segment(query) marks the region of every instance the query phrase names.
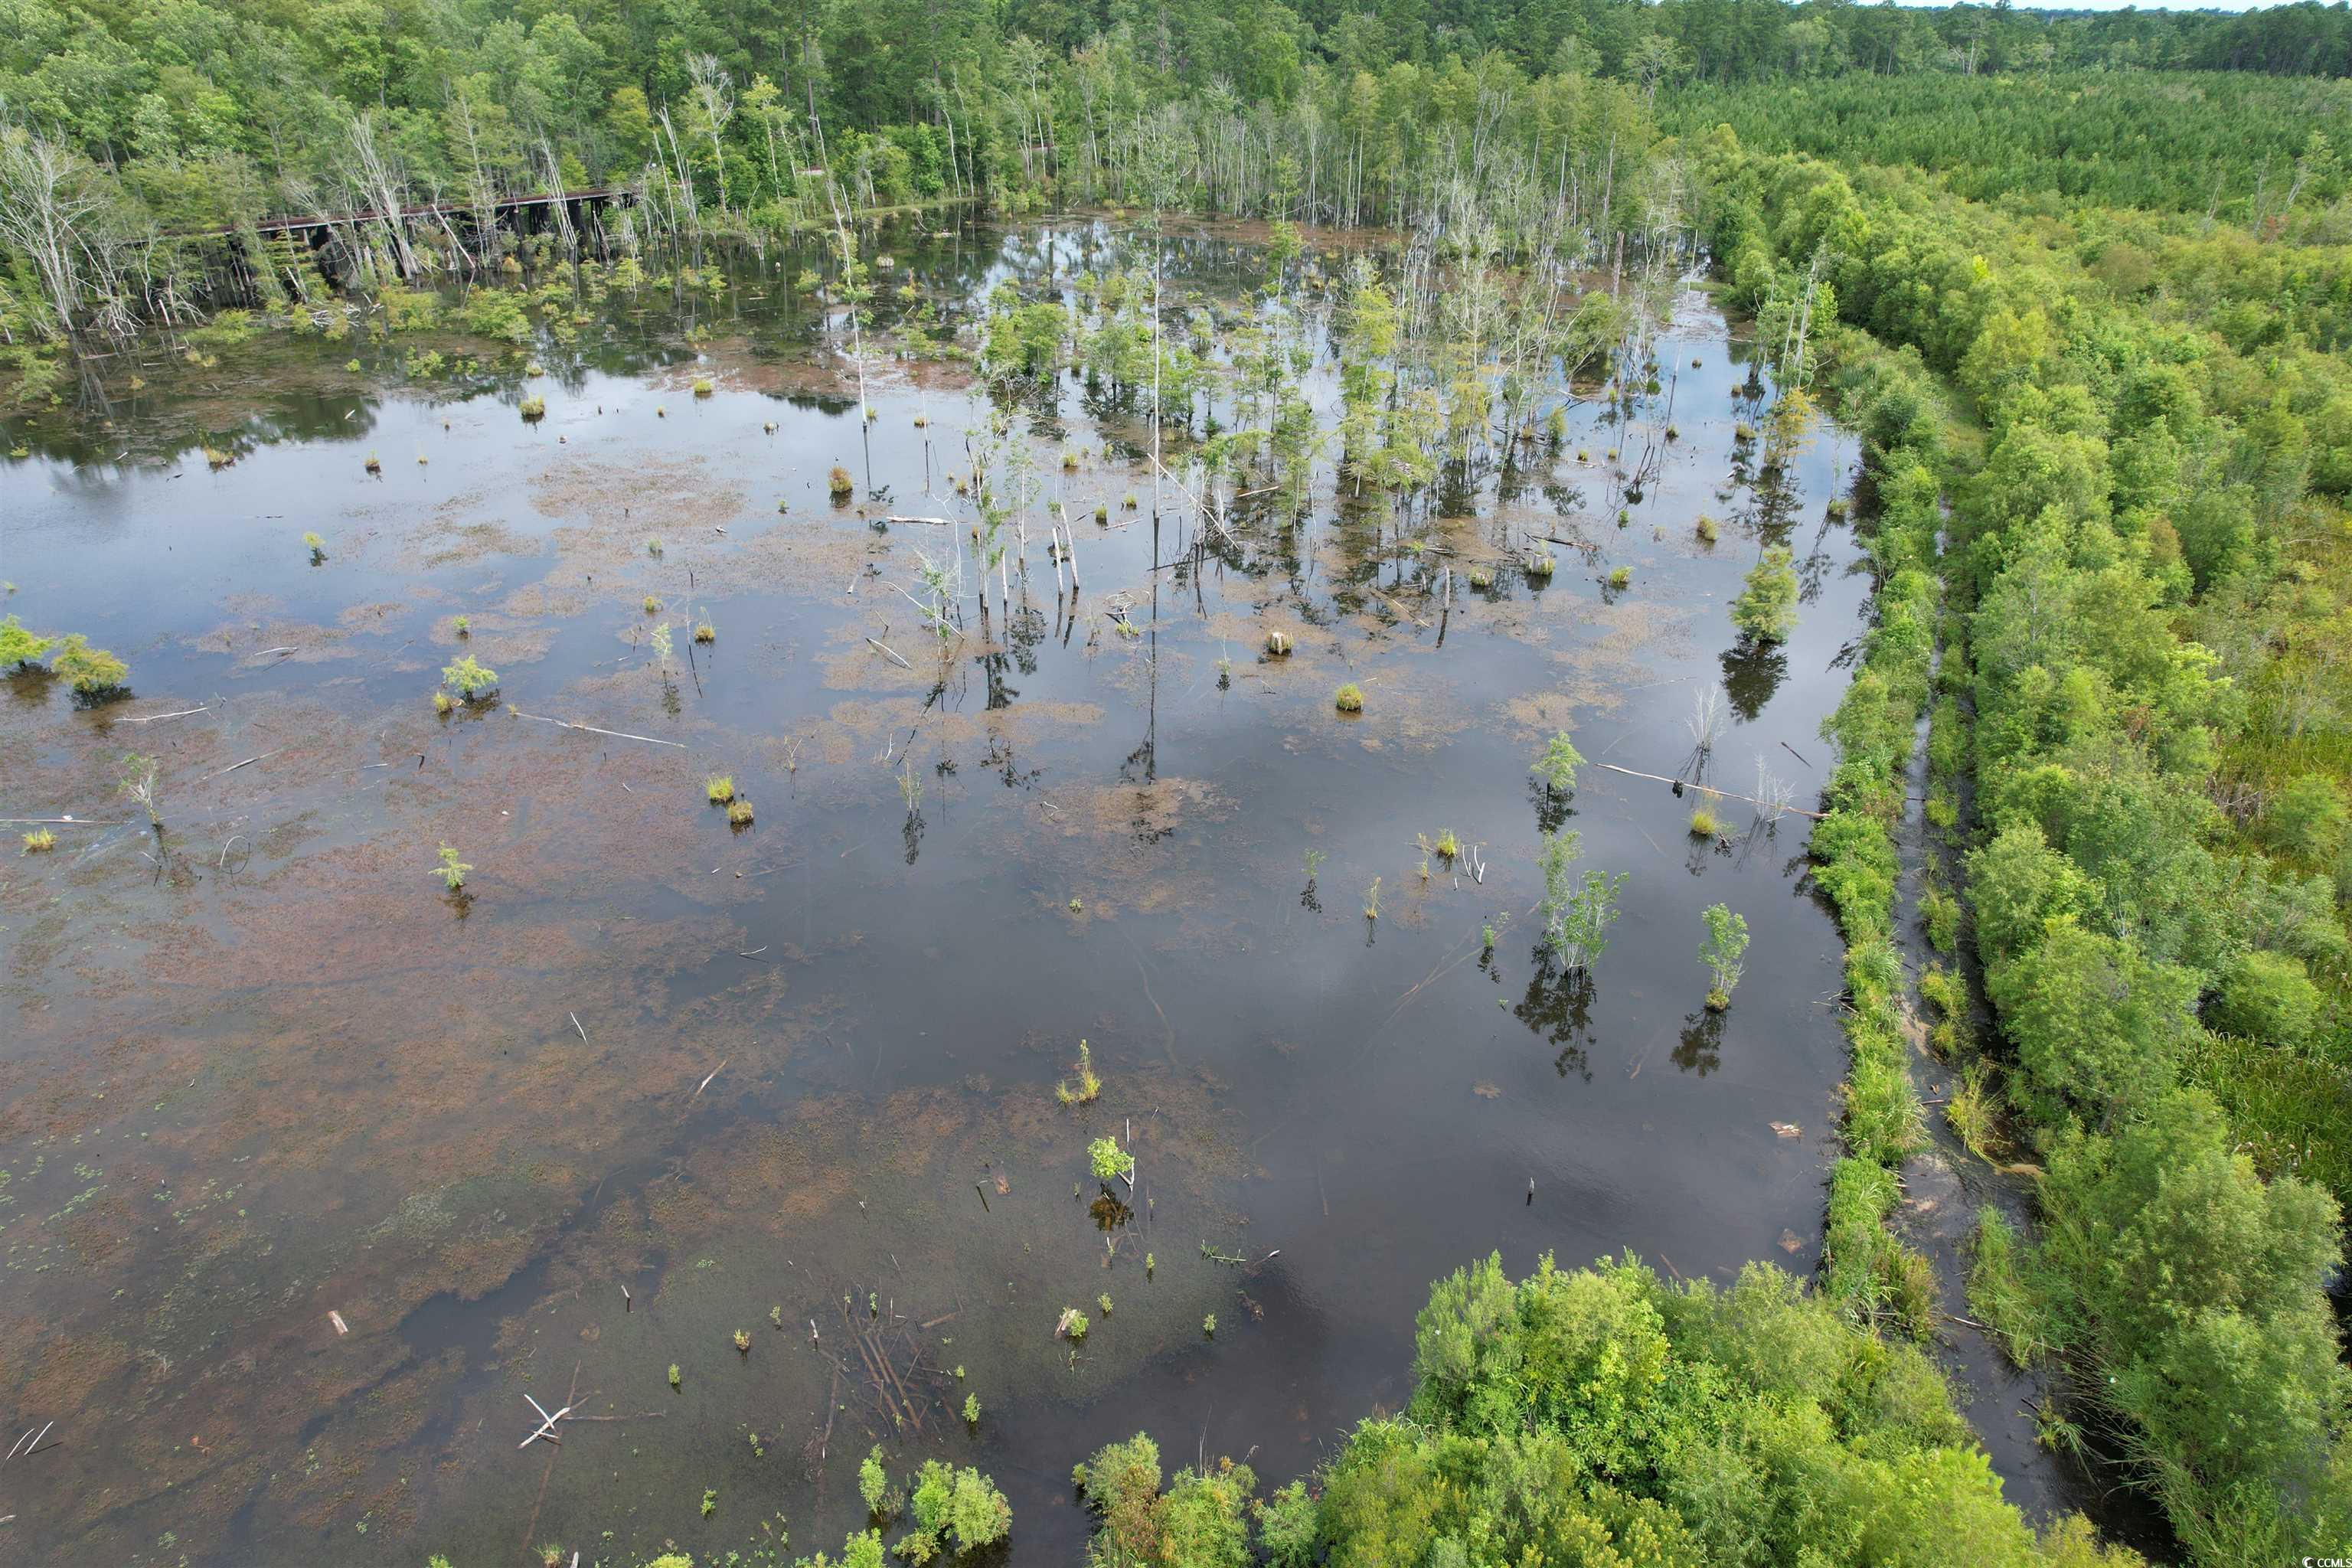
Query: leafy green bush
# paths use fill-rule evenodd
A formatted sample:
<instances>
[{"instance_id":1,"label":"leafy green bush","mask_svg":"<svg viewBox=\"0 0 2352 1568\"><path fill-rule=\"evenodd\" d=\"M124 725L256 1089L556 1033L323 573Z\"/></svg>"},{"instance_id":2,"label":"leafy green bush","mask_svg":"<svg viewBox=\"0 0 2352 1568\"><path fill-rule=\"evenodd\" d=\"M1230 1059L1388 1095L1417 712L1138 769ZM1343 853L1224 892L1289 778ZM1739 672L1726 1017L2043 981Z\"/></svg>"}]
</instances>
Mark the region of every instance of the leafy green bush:
<instances>
[{"instance_id":1,"label":"leafy green bush","mask_svg":"<svg viewBox=\"0 0 2352 1568\"><path fill-rule=\"evenodd\" d=\"M2217 1028L2286 1046L2298 1046L2309 1037L2321 1017L2326 1003L2300 960L2284 953L2252 951L2239 955L2225 971L2218 995L2208 1010Z\"/></svg>"},{"instance_id":2,"label":"leafy green bush","mask_svg":"<svg viewBox=\"0 0 2352 1568\"><path fill-rule=\"evenodd\" d=\"M56 645L58 639L32 633L23 626L17 616L12 614L0 620L0 669L16 669L36 664Z\"/></svg>"},{"instance_id":3,"label":"leafy green bush","mask_svg":"<svg viewBox=\"0 0 2352 1568\"><path fill-rule=\"evenodd\" d=\"M1767 550L1756 566L1747 574L1741 593L1735 598L1730 611L1733 623L1745 636L1757 642L1774 643L1784 641L1795 626L1798 586L1790 549L1777 546Z\"/></svg>"},{"instance_id":4,"label":"leafy green bush","mask_svg":"<svg viewBox=\"0 0 2352 1568\"><path fill-rule=\"evenodd\" d=\"M892 1548L913 1563L927 1563L945 1547L961 1555L1005 1539L1010 1530L1013 1513L1005 1498L988 1477L972 1467L957 1467L944 1460L929 1459L921 1466L908 1500L911 1531Z\"/></svg>"},{"instance_id":5,"label":"leafy green bush","mask_svg":"<svg viewBox=\"0 0 2352 1568\"><path fill-rule=\"evenodd\" d=\"M51 663L56 674L67 679L78 700L86 705L95 705L127 696L128 664L107 650L90 647L82 633L68 634Z\"/></svg>"},{"instance_id":6,"label":"leafy green bush","mask_svg":"<svg viewBox=\"0 0 2352 1568\"><path fill-rule=\"evenodd\" d=\"M2263 841L2274 850L2314 865L2329 865L2344 847L2352 818L2340 790L2331 780L2318 774L2303 774L2280 786L2263 814L2259 831Z\"/></svg>"},{"instance_id":7,"label":"leafy green bush","mask_svg":"<svg viewBox=\"0 0 2352 1568\"><path fill-rule=\"evenodd\" d=\"M1204 1473L1184 1468L1163 1494L1158 1448L1149 1436L1139 1433L1133 1439L1108 1445L1074 1470L1073 1478L1097 1520L1097 1531L1088 1549L1088 1563L1103 1568L1116 1564L1181 1563L1186 1568L1245 1568L1254 1562L1250 1542L1250 1497L1257 1483L1251 1468L1223 1458ZM1312 1540L1312 1525L1300 1522L1303 1489L1276 1495L1276 1530L1295 1553L1300 1534Z\"/></svg>"}]
</instances>

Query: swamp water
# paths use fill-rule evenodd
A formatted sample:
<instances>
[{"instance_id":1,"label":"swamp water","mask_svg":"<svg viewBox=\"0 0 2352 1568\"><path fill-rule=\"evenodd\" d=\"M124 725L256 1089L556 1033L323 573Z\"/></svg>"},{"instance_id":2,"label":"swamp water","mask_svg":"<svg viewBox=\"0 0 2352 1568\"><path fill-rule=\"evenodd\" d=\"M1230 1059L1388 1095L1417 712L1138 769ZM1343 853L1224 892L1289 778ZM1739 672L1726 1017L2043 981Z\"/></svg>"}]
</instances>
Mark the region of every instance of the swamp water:
<instances>
[{"instance_id":1,"label":"swamp water","mask_svg":"<svg viewBox=\"0 0 2352 1568\"><path fill-rule=\"evenodd\" d=\"M1175 1463L1244 1454L1267 1486L1311 1468L1354 1419L1406 1400L1413 1318L1433 1279L1495 1248L1514 1271L1628 1249L1682 1276L1727 1279L1748 1258L1811 1269L1842 1062L1837 935L1803 877L1807 822L1722 801L1720 837L1691 836L1692 796L1589 764L1561 802L1528 769L1559 728L1592 760L1758 795L1758 760L1810 806L1833 761L1818 728L1841 694L1870 585L1841 513L1854 443L1824 423L1773 473L1735 424L1762 419L1742 351L1697 291L1670 295L1657 396L1570 403L1566 432L1399 511L1337 500L1328 449L1302 516L1244 496L1220 528L1150 481L1136 412L1066 374L1034 429L1036 486L1067 506L1082 592L1059 592L1038 507L1004 602L967 593L945 650L922 622L918 553L971 561L968 433L986 430L990 396L957 364L898 357L903 280L963 338L996 283L1150 263L1150 237L1097 224L884 233L863 434L845 321L789 285L813 254L742 266L718 290L616 289L536 349L540 378L463 339L266 339L194 363L154 349L110 413L14 421L0 489L7 609L127 657L135 697L89 711L39 676L0 692L0 800L14 816L105 819L5 865L0 1079L0 1412L52 1435L0 1475L0 1558L134 1563L508 1563L812 1552L863 1522L856 1461L879 1441L899 1477L931 1455L987 1469L1014 1505L1013 1561L1074 1561L1087 1528L1067 1470L1099 1443L1148 1428ZM1538 958L1540 829L1580 832L1583 868L1626 873L1620 920L1588 983ZM1265 260L1229 231L1171 228L1165 287L1234 320ZM1764 542L1793 549L1803 585L1796 634L1769 658L1741 653L1727 609ZM1728 1015L1705 1013L1700 910L1719 900L1748 917L1754 942ZM503 703L436 717L428 693L461 652L496 669ZM464 383L401 380L397 362L427 348L505 364ZM126 752L158 759L160 834L116 790ZM1664 466L1629 504L1602 453L1649 447ZM1139 1162L1108 1202L1086 1145L1109 1135ZM1694 701L1728 689L1710 756L1694 756ZM1091 1105L1057 1104L1085 1041L1103 1089ZM717 773L754 805L740 830L705 795ZM1328 422L1338 399L1328 339L1307 382ZM474 867L458 897L431 876L442 843ZM525 1397L576 1412L550 1447ZM1310 244L1305 269L1334 283L1344 260Z\"/></svg>"}]
</instances>

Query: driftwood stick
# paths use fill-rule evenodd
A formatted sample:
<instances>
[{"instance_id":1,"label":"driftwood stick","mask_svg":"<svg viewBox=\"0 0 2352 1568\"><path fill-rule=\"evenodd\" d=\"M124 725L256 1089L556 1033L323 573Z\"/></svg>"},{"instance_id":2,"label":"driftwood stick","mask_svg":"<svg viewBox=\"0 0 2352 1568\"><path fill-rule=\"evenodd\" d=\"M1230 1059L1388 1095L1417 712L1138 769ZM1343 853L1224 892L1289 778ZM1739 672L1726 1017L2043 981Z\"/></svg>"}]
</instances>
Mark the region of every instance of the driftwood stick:
<instances>
[{"instance_id":1,"label":"driftwood stick","mask_svg":"<svg viewBox=\"0 0 2352 1568\"><path fill-rule=\"evenodd\" d=\"M282 752L285 748L279 748L271 752L249 757L215 773L205 776L197 782L208 782L212 779L226 775L243 767Z\"/></svg>"},{"instance_id":2,"label":"driftwood stick","mask_svg":"<svg viewBox=\"0 0 2352 1568\"><path fill-rule=\"evenodd\" d=\"M886 520L890 524L920 524L940 526L951 526L951 521L944 517L903 515L888 515Z\"/></svg>"},{"instance_id":3,"label":"driftwood stick","mask_svg":"<svg viewBox=\"0 0 2352 1568\"><path fill-rule=\"evenodd\" d=\"M829 1448L830 1437L839 1404L838 1396L841 1374L839 1363L836 1360L827 1401L827 1414L825 1426L820 1442L819 1467L824 1463Z\"/></svg>"},{"instance_id":4,"label":"driftwood stick","mask_svg":"<svg viewBox=\"0 0 2352 1568\"><path fill-rule=\"evenodd\" d=\"M1622 774L1649 781L1672 784L1682 783L1688 788L1700 791L1706 795L1738 800L1759 806L1801 816L1816 820L1822 820L1826 814L1789 805L1774 806L1769 803L1736 792L1699 784L1604 763L1593 763L1590 765Z\"/></svg>"},{"instance_id":5,"label":"driftwood stick","mask_svg":"<svg viewBox=\"0 0 2352 1568\"><path fill-rule=\"evenodd\" d=\"M900 1400L905 1405L910 1419L919 1432L923 1427L915 1403L908 1394L886 1349L877 1338L875 1353Z\"/></svg>"},{"instance_id":6,"label":"driftwood stick","mask_svg":"<svg viewBox=\"0 0 2352 1568\"><path fill-rule=\"evenodd\" d=\"M688 749L684 743L662 739L614 731L544 716L530 714L509 705L508 710L520 718L551 723L562 728L684 749Z\"/></svg>"},{"instance_id":7,"label":"driftwood stick","mask_svg":"<svg viewBox=\"0 0 2352 1568\"><path fill-rule=\"evenodd\" d=\"M869 637L865 639L871 646L893 660L902 668L911 670L912 665L896 651L874 637Z\"/></svg>"},{"instance_id":8,"label":"driftwood stick","mask_svg":"<svg viewBox=\"0 0 2352 1568\"><path fill-rule=\"evenodd\" d=\"M545 1422L536 1430L519 1444L519 1448L526 1448L534 1441L544 1438L560 1446L562 1440L554 1436L553 1429L556 1423L569 1415L572 1406L566 1405L555 1413L547 1416ZM539 1408L533 1400L534 1408Z\"/></svg>"},{"instance_id":9,"label":"driftwood stick","mask_svg":"<svg viewBox=\"0 0 2352 1568\"><path fill-rule=\"evenodd\" d=\"M191 709L144 716L126 717L117 722L136 722L140 723L156 721L199 713L210 710L210 704Z\"/></svg>"},{"instance_id":10,"label":"driftwood stick","mask_svg":"<svg viewBox=\"0 0 2352 1568\"><path fill-rule=\"evenodd\" d=\"M584 1044L588 1042L588 1037L585 1033L584 1027L581 1026L575 1013L568 1013L568 1016L574 1026Z\"/></svg>"},{"instance_id":11,"label":"driftwood stick","mask_svg":"<svg viewBox=\"0 0 2352 1568\"><path fill-rule=\"evenodd\" d=\"M527 1552L543 1506L545 1494L551 1475L556 1454L551 1453L542 1474L542 1479L530 1517L523 1533L521 1550ZM567 1394L565 1409L568 1411L576 1394L580 1364L577 1361Z\"/></svg>"}]
</instances>

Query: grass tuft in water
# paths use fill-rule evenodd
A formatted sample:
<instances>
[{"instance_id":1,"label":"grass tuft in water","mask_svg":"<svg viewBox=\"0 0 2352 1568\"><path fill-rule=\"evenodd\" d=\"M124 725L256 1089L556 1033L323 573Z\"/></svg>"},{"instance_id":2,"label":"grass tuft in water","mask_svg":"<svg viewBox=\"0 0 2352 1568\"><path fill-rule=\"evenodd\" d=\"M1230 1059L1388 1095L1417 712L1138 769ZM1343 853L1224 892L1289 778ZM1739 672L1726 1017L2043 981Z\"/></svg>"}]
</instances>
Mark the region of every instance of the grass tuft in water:
<instances>
[{"instance_id":1,"label":"grass tuft in water","mask_svg":"<svg viewBox=\"0 0 2352 1568\"><path fill-rule=\"evenodd\" d=\"M1103 1085L1092 1068L1090 1049L1087 1040L1082 1039L1078 1044L1077 1080L1075 1086L1066 1079L1057 1083L1055 1092L1057 1101L1065 1106L1092 1103L1097 1097Z\"/></svg>"}]
</instances>

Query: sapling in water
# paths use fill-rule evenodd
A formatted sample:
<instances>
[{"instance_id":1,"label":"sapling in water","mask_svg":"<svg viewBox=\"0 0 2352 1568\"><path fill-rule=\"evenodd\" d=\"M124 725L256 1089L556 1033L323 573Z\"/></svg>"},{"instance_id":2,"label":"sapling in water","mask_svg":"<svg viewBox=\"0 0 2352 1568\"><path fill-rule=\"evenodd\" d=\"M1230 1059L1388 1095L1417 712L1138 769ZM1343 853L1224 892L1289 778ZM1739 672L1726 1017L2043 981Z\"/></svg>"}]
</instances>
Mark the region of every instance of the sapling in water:
<instances>
[{"instance_id":1,"label":"sapling in water","mask_svg":"<svg viewBox=\"0 0 2352 1568\"><path fill-rule=\"evenodd\" d=\"M1742 959L1749 940L1748 924L1743 916L1730 911L1725 904L1716 903L1702 911L1706 934L1698 953L1699 961L1710 970L1711 982L1706 1006L1718 1013L1727 1008L1731 994L1743 973Z\"/></svg>"},{"instance_id":2,"label":"sapling in water","mask_svg":"<svg viewBox=\"0 0 2352 1568\"><path fill-rule=\"evenodd\" d=\"M1628 877L1623 872L1612 877L1590 869L1579 879L1571 874L1580 850L1580 834L1571 829L1547 834L1539 858L1546 889L1539 907L1544 924L1543 942L1568 973L1588 971L1606 949L1608 929L1618 918L1618 898Z\"/></svg>"},{"instance_id":3,"label":"sapling in water","mask_svg":"<svg viewBox=\"0 0 2352 1568\"><path fill-rule=\"evenodd\" d=\"M438 848L438 865L432 868L432 873L442 878L447 890L454 892L462 888L467 872L474 868L473 865L460 861L457 848L444 843Z\"/></svg>"},{"instance_id":4,"label":"sapling in water","mask_svg":"<svg viewBox=\"0 0 2352 1568\"><path fill-rule=\"evenodd\" d=\"M468 702L479 700L495 692L498 685L498 674L468 653L443 669L443 684Z\"/></svg>"},{"instance_id":5,"label":"sapling in water","mask_svg":"<svg viewBox=\"0 0 2352 1568\"><path fill-rule=\"evenodd\" d=\"M1795 626L1798 584L1790 551L1781 546L1767 549L1761 560L1745 577L1743 589L1730 608L1734 625L1751 640L1763 645L1785 641Z\"/></svg>"},{"instance_id":6,"label":"sapling in water","mask_svg":"<svg viewBox=\"0 0 2352 1568\"><path fill-rule=\"evenodd\" d=\"M1134 1156L1120 1148L1115 1139L1104 1137L1090 1141L1087 1150L1090 1164L1096 1178L1106 1184L1119 1178L1131 1179L1135 1164Z\"/></svg>"},{"instance_id":7,"label":"sapling in water","mask_svg":"<svg viewBox=\"0 0 2352 1568\"><path fill-rule=\"evenodd\" d=\"M122 763L125 773L120 783L120 793L142 805L152 826L160 826L161 823L157 792L158 764L154 759L135 753L123 756Z\"/></svg>"},{"instance_id":8,"label":"sapling in water","mask_svg":"<svg viewBox=\"0 0 2352 1568\"><path fill-rule=\"evenodd\" d=\"M1568 733L1563 730L1555 733L1533 768L1555 795L1566 795L1574 790L1577 770L1586 761L1574 746Z\"/></svg>"}]
</instances>

